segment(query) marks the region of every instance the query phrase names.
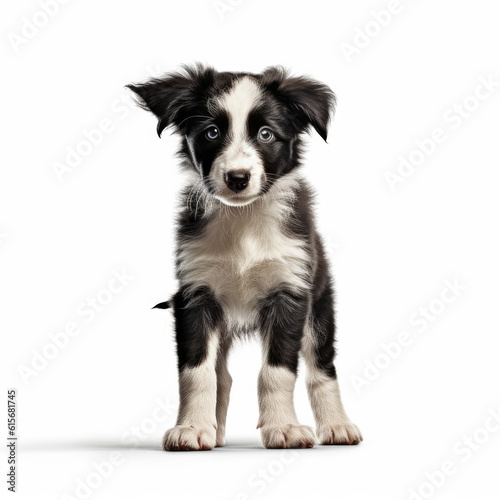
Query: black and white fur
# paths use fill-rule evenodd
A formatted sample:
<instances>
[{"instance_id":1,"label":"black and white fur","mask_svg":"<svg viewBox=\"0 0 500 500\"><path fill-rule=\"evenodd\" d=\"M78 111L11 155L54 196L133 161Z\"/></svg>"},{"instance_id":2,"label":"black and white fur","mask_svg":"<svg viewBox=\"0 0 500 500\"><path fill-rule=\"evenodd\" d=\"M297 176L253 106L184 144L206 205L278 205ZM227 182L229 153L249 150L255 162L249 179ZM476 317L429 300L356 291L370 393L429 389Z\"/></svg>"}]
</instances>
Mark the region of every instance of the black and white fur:
<instances>
[{"instance_id":1,"label":"black and white fur","mask_svg":"<svg viewBox=\"0 0 500 500\"><path fill-rule=\"evenodd\" d=\"M316 441L313 429L298 422L293 405L293 394L300 352L307 366L307 387L317 426L316 434L320 444L356 444L363 440L359 430L348 418L342 406L334 363L335 328L332 284L322 244L316 231L311 205L311 190L299 173L302 135L312 126L324 140L336 98L327 86L306 77L293 77L280 67L270 67L260 74L218 72L211 68L197 65L142 84L128 85L139 97L139 105L158 116L158 134L171 125L182 137L180 155L191 182L182 194L177 233L177 274L179 290L168 304L174 308L180 389L180 408L176 426L166 432L163 442L164 450L204 450L224 445L226 417L232 380L227 367L228 354L235 337L258 331L263 345L263 363L258 382L260 416L258 422L264 446L268 448L312 447Z\"/></svg>"}]
</instances>

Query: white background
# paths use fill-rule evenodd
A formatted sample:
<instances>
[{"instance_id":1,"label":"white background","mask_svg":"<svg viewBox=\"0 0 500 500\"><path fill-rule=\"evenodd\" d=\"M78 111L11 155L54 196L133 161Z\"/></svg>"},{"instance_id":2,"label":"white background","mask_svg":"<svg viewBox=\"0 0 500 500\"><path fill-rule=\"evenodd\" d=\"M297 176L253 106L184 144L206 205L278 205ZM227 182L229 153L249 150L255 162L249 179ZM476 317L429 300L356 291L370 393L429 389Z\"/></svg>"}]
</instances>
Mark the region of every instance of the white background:
<instances>
[{"instance_id":1,"label":"white background","mask_svg":"<svg viewBox=\"0 0 500 500\"><path fill-rule=\"evenodd\" d=\"M68 1L42 27L26 28L26 20L44 24L40 3L26 0L5 5L2 17L2 131L0 199L0 282L3 388L18 388L19 463L17 499L84 498L83 480L93 484L86 498L263 499L278 498L407 499L414 489L421 499L498 499L498 426L487 416L499 409L499 273L500 87L479 88L481 79L500 82L498 4L493 0L456 1L404 0L383 28L373 14L394 5L383 0L349 2L243 0L220 15L210 0L164 2ZM174 424L177 399L176 361L170 312L149 309L174 292L173 240L176 194L182 182L174 156L178 139L167 133L159 141L154 117L135 107L123 86L195 61L206 62L221 70L259 71L275 63L326 82L338 95L339 105L327 144L311 134L304 173L318 192L317 216L334 265L338 300L338 373L346 409L366 440L358 447L321 447L290 452L262 450L257 425L256 378L261 360L258 343L239 344L230 361L234 384L228 419L228 447L209 452L166 453L159 450L162 433ZM397 173L400 157L421 159L415 141L428 141L437 127L446 137L392 191L386 178L388 171ZM107 131L79 164L58 178L53 165L65 162L69 148L77 148L104 119ZM62 332L72 322L80 328L45 366L23 379L19 372L44 351L52 355L50 336ZM89 297L110 298L105 290L114 273L123 271L133 278L91 319L86 303ZM313 424L301 372L297 386L296 407L302 423ZM442 467L444 461L454 464L438 489L425 477ZM381 345L394 342L403 331L411 341L388 358ZM462 289L445 304L439 299L448 279ZM119 460L107 477L97 476L93 464L111 460ZM434 311L431 321L418 319L423 307ZM455 106L466 105L468 116L458 120ZM357 52L348 57L342 47L357 42ZM129 434L135 427L142 430L136 442ZM371 33L362 49L365 28Z\"/></svg>"}]
</instances>

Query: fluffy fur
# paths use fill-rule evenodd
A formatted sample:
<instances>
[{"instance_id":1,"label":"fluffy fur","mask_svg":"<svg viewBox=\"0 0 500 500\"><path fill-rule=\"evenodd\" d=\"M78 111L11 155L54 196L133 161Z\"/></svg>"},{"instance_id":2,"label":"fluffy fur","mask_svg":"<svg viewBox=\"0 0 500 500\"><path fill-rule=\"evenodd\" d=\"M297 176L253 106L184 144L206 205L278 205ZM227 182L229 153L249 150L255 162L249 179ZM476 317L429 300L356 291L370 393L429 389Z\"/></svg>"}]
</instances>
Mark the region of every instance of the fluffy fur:
<instances>
[{"instance_id":1,"label":"fluffy fur","mask_svg":"<svg viewBox=\"0 0 500 500\"><path fill-rule=\"evenodd\" d=\"M282 68L272 67L259 74L218 72L211 68L198 65L140 84L128 86L137 94L139 104L156 115L158 135L169 125L182 137L180 155L191 180L181 197L177 234L177 274L179 289L172 300L157 307L173 307L175 317L180 391L180 406L177 425L166 433L163 443L164 450L201 450L223 445L231 381L227 366L227 359L234 337L258 331L263 345L263 364L259 379L259 422L264 446L271 448L311 447L317 442L312 428L298 424L293 405L293 394L300 352L304 357L308 372L307 382L320 444L356 444L363 440L359 431L348 419L341 403L334 362L335 327L332 284L321 241L316 231L311 205L311 190L299 173L302 135L312 126L325 141L336 98L327 86L308 78L291 76Z\"/></svg>"}]
</instances>

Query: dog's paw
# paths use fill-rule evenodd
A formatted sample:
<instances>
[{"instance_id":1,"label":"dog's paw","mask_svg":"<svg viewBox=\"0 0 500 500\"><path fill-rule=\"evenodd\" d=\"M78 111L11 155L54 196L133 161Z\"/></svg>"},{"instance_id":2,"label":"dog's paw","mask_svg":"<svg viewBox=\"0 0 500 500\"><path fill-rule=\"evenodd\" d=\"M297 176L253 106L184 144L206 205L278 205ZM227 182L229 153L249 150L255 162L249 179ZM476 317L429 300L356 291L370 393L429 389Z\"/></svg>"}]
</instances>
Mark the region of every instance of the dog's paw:
<instances>
[{"instance_id":1,"label":"dog's paw","mask_svg":"<svg viewBox=\"0 0 500 500\"><path fill-rule=\"evenodd\" d=\"M303 425L299 425L289 424L290 425L278 426L263 426L261 429L262 444L267 448L312 448L316 442L314 433L311 427Z\"/></svg>"},{"instance_id":2,"label":"dog's paw","mask_svg":"<svg viewBox=\"0 0 500 500\"><path fill-rule=\"evenodd\" d=\"M360 443L363 439L360 431L357 426L348 421L318 427L317 432L319 443L323 445L355 445Z\"/></svg>"},{"instance_id":3,"label":"dog's paw","mask_svg":"<svg viewBox=\"0 0 500 500\"><path fill-rule=\"evenodd\" d=\"M168 451L185 451L206 450L210 450L216 446L216 429L212 426L199 426L179 425L167 431L164 435L162 449Z\"/></svg>"}]
</instances>

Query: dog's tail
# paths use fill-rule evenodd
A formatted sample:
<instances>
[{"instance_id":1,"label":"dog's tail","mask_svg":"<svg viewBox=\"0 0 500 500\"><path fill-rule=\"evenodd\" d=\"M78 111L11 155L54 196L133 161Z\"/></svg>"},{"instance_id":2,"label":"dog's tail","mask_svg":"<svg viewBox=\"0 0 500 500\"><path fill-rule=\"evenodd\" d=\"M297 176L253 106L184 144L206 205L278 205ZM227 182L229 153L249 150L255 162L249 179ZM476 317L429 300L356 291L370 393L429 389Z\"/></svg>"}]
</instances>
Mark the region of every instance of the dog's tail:
<instances>
[{"instance_id":1,"label":"dog's tail","mask_svg":"<svg viewBox=\"0 0 500 500\"><path fill-rule=\"evenodd\" d=\"M171 301L167 301L159 303L152 308L152 309L156 308L161 309L167 309L171 307L172 307Z\"/></svg>"}]
</instances>

